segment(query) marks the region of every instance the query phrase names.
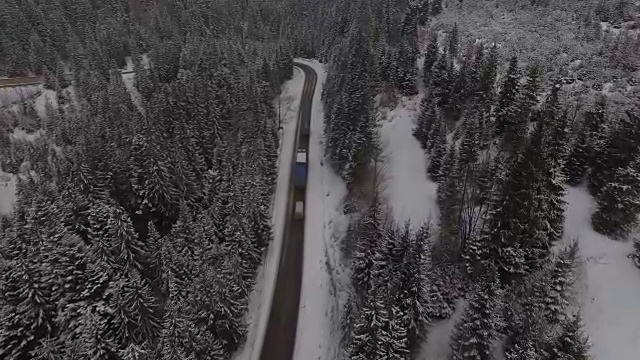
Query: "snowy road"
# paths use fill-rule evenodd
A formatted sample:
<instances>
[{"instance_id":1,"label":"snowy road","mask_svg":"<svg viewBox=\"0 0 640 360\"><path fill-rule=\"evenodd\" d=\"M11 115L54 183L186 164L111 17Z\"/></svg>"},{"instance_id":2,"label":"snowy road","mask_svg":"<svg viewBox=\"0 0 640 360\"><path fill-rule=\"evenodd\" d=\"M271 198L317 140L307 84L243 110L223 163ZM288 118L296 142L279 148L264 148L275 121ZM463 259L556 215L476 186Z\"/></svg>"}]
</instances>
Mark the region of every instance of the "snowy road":
<instances>
[{"instance_id":1,"label":"snowy road","mask_svg":"<svg viewBox=\"0 0 640 360\"><path fill-rule=\"evenodd\" d=\"M304 219L298 220L294 218L293 205L296 201L305 200L306 195L304 189L297 189L293 187L293 181L290 181L289 200L287 205L285 230L278 271L268 322L260 353L260 359L267 360L275 359L282 360L292 359L295 342L302 277L304 232ZM294 64L305 73L305 82L303 87L296 134L295 146L290 165L293 167L295 162L297 149L304 149L308 151L311 111L317 79L317 74L310 66L300 63Z\"/></svg>"},{"instance_id":2,"label":"snowy road","mask_svg":"<svg viewBox=\"0 0 640 360\"><path fill-rule=\"evenodd\" d=\"M6 78L0 79L0 88L7 88L14 87L29 86L38 85L44 82L44 78L41 76L25 76L27 77L22 77ZM122 75L131 74L135 72L132 70L124 70L120 72ZM67 73L65 77L72 79L73 77L73 73Z\"/></svg>"}]
</instances>

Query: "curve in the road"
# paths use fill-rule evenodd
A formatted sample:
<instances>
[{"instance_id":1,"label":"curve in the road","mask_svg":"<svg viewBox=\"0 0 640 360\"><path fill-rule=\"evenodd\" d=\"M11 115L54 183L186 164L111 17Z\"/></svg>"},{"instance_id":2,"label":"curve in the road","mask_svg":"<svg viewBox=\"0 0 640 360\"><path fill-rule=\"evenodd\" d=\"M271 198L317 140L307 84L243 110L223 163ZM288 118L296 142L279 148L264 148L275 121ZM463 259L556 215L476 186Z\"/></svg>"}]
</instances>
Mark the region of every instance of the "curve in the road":
<instances>
[{"instance_id":1,"label":"curve in the road","mask_svg":"<svg viewBox=\"0 0 640 360\"><path fill-rule=\"evenodd\" d=\"M305 190L294 187L292 178L290 182L289 194L290 198L287 207L285 228L280 260L269 318L260 353L260 360L292 360L295 342L302 276L304 234L304 219L300 220L295 219L293 205L298 201L305 201ZM305 74L305 78L299 111L294 150L291 162L292 169L295 164L297 149L305 149L308 155L311 112L317 79L317 74L309 65L295 62L295 66L301 69ZM290 171L293 177L294 172Z\"/></svg>"}]
</instances>

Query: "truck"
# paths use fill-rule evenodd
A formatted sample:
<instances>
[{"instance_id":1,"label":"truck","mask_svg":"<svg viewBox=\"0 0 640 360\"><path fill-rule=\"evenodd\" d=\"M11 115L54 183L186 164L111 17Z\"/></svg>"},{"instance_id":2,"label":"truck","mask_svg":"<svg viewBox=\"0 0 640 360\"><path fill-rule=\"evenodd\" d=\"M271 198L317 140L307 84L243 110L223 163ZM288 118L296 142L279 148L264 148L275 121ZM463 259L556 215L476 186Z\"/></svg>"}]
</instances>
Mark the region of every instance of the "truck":
<instances>
[{"instance_id":1,"label":"truck","mask_svg":"<svg viewBox=\"0 0 640 360\"><path fill-rule=\"evenodd\" d=\"M307 176L307 154L306 149L299 149L296 155L296 161L294 167L294 186L297 188L303 188L306 186Z\"/></svg>"},{"instance_id":2,"label":"truck","mask_svg":"<svg viewBox=\"0 0 640 360\"><path fill-rule=\"evenodd\" d=\"M304 202L302 201L296 201L295 206L295 211L294 215L296 220L300 220L304 218Z\"/></svg>"}]
</instances>

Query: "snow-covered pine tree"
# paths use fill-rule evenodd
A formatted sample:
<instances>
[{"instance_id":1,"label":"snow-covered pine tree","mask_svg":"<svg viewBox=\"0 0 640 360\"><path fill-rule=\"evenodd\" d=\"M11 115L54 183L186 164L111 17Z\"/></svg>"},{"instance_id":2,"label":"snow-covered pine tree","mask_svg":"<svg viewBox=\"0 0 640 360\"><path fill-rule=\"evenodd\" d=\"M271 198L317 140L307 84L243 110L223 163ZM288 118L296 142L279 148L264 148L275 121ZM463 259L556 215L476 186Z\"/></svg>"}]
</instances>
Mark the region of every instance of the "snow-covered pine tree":
<instances>
[{"instance_id":1,"label":"snow-covered pine tree","mask_svg":"<svg viewBox=\"0 0 640 360\"><path fill-rule=\"evenodd\" d=\"M498 336L497 332L501 327L501 322L499 310L501 306L501 294L500 285L496 275L486 274L482 278L473 294L470 296L467 307L458 323L456 323L450 344L452 351L450 358L452 360L486 360L493 359L493 350L494 342Z\"/></svg>"},{"instance_id":2,"label":"snow-covered pine tree","mask_svg":"<svg viewBox=\"0 0 640 360\"><path fill-rule=\"evenodd\" d=\"M536 267L540 259L544 259L549 253L551 245L563 232L557 232L557 221L563 218L563 201L555 186L557 182L555 173L550 169L553 165L553 159L547 161L546 136L553 121L540 122L524 152L518 157L510 170L499 197L491 203L486 224L483 233L478 240L485 245L472 247L498 264L498 271L502 281L513 280L527 274ZM476 255L468 254L472 258Z\"/></svg>"},{"instance_id":3,"label":"snow-covered pine tree","mask_svg":"<svg viewBox=\"0 0 640 360\"><path fill-rule=\"evenodd\" d=\"M566 113L560 114L556 113L554 117L546 125L548 136L544 150L544 158L540 172L542 176L543 187L541 205L540 209L545 209L548 226L548 235L552 243L561 240L563 235L566 203L564 200L565 191L564 184L565 180L564 169L567 154L568 130L568 117Z\"/></svg>"},{"instance_id":4,"label":"snow-covered pine tree","mask_svg":"<svg viewBox=\"0 0 640 360\"><path fill-rule=\"evenodd\" d=\"M430 306L427 289L428 281L426 275L430 268L430 263L429 259L430 255L429 223L425 223L410 240L404 261L400 270L400 284L398 294L397 305L400 316L404 318L401 323L406 333L407 345L410 350L415 350L426 337L427 329L430 323Z\"/></svg>"},{"instance_id":5,"label":"snow-covered pine tree","mask_svg":"<svg viewBox=\"0 0 640 360\"><path fill-rule=\"evenodd\" d=\"M479 70L479 80L476 89L476 93L474 97L479 114L485 115L485 117L480 117L479 121L482 126L487 118L488 119L490 115L491 105L493 104L495 96L495 87L498 64L498 57L497 46L493 45L487 54L482 57L482 63Z\"/></svg>"},{"instance_id":6,"label":"snow-covered pine tree","mask_svg":"<svg viewBox=\"0 0 640 360\"><path fill-rule=\"evenodd\" d=\"M578 243L575 241L565 248L561 250L557 257L553 262L549 270L547 278L543 279L545 290L540 292L543 296L540 302L544 309L544 313L549 323L554 324L558 323L565 319L567 309L570 304L571 288L575 274L575 265L578 248Z\"/></svg>"},{"instance_id":7,"label":"snow-covered pine tree","mask_svg":"<svg viewBox=\"0 0 640 360\"><path fill-rule=\"evenodd\" d=\"M463 122L463 138L460 145L460 162L462 166L469 166L473 164L477 161L480 148L479 139L480 135L478 122L475 116L466 116Z\"/></svg>"},{"instance_id":8,"label":"snow-covered pine tree","mask_svg":"<svg viewBox=\"0 0 640 360\"><path fill-rule=\"evenodd\" d=\"M421 147L426 150L430 141L429 137L432 131L435 122L438 115L437 112L438 111L432 97L428 95L421 99L420 112L416 121L416 125L413 130L413 134L420 143Z\"/></svg>"},{"instance_id":9,"label":"snow-covered pine tree","mask_svg":"<svg viewBox=\"0 0 640 360\"><path fill-rule=\"evenodd\" d=\"M496 135L500 136L507 133L512 133L516 126L517 117L515 116L517 110L514 106L520 91L520 86L519 82L520 76L520 71L518 65L518 60L516 56L513 56L510 60L508 69L505 78L500 87L500 91L495 110Z\"/></svg>"},{"instance_id":10,"label":"snow-covered pine tree","mask_svg":"<svg viewBox=\"0 0 640 360\"><path fill-rule=\"evenodd\" d=\"M635 155L640 151L640 117L627 110L627 116L618 119L617 125L613 130L609 132L606 142L599 153L589 177L589 187L591 192L594 196L598 196L599 192L603 190L606 185L613 182L618 170L627 166L635 159Z\"/></svg>"},{"instance_id":11,"label":"snow-covered pine tree","mask_svg":"<svg viewBox=\"0 0 640 360\"><path fill-rule=\"evenodd\" d=\"M423 71L423 84L425 88L429 87L431 83L432 75L433 68L438 59L439 50L438 45L438 37L437 32L430 32L429 37L428 44L424 58Z\"/></svg>"},{"instance_id":12,"label":"snow-covered pine tree","mask_svg":"<svg viewBox=\"0 0 640 360\"><path fill-rule=\"evenodd\" d=\"M396 74L396 78L397 86L401 94L405 96L415 96L418 92L416 81L417 74L416 59L417 52L415 48L417 45L414 38L410 36L408 36L402 40L398 53L396 65L397 65Z\"/></svg>"},{"instance_id":13,"label":"snow-covered pine tree","mask_svg":"<svg viewBox=\"0 0 640 360\"><path fill-rule=\"evenodd\" d=\"M380 359L398 360L402 360L407 358L411 352L411 344L409 341L409 337L408 328L413 320L409 312L398 307L400 306L392 305L390 309L390 318L388 328L389 339L383 343L383 350Z\"/></svg>"},{"instance_id":14,"label":"snow-covered pine tree","mask_svg":"<svg viewBox=\"0 0 640 360\"><path fill-rule=\"evenodd\" d=\"M340 91L337 99L332 99L330 114L325 120L326 149L337 172L346 180L350 180L357 170L367 164L378 148L376 139L375 124L375 118L373 112L373 96L375 71L374 56L371 49L370 38L367 26L369 19L363 15L360 20L353 23L346 41L341 48L340 60L335 69L340 72L339 83L334 85L338 88L348 89L348 91Z\"/></svg>"},{"instance_id":15,"label":"snow-covered pine tree","mask_svg":"<svg viewBox=\"0 0 640 360\"><path fill-rule=\"evenodd\" d=\"M453 143L448 146L447 154L443 161L438 178L438 199L440 210L440 232L437 243L437 248L438 256L443 259L447 258L452 260L457 259L460 254L459 232L460 230L459 222L461 207L462 184L461 183L462 172L460 165L458 151L456 145Z\"/></svg>"},{"instance_id":16,"label":"snow-covered pine tree","mask_svg":"<svg viewBox=\"0 0 640 360\"><path fill-rule=\"evenodd\" d=\"M433 180L438 180L440 173L440 169L446 155L447 147L447 133L446 126L441 118L439 117L432 131L431 140L433 143L429 164L427 168L427 172Z\"/></svg>"},{"instance_id":17,"label":"snow-covered pine tree","mask_svg":"<svg viewBox=\"0 0 640 360\"><path fill-rule=\"evenodd\" d=\"M589 352L590 344L588 339L582 329L582 320L579 312L576 312L569 318L563 321L561 325L562 329L559 336L552 341L546 350L547 356L542 359L544 360L566 359L575 360L586 360L590 359Z\"/></svg>"},{"instance_id":18,"label":"snow-covered pine tree","mask_svg":"<svg viewBox=\"0 0 640 360\"><path fill-rule=\"evenodd\" d=\"M435 277L440 274L432 270L428 277L429 281L426 290L427 294L426 296L428 305L427 310L428 316L433 319L447 319L453 314L454 310L449 304L443 295L440 287L435 279Z\"/></svg>"},{"instance_id":19,"label":"snow-covered pine tree","mask_svg":"<svg viewBox=\"0 0 640 360\"><path fill-rule=\"evenodd\" d=\"M630 234L633 229L637 226L640 212L640 167L640 160L636 154L636 159L630 164L617 170L612 181L603 187L596 199L598 207L592 216L592 224L595 230L601 233L614 238L623 238Z\"/></svg>"},{"instance_id":20,"label":"snow-covered pine tree","mask_svg":"<svg viewBox=\"0 0 640 360\"><path fill-rule=\"evenodd\" d=\"M0 304L1 313L0 324L0 357L10 359L28 359L31 351L35 349L39 341L53 335L54 304L51 300L51 285L47 269L39 267L35 253L30 259L17 259L7 263L1 278L3 289Z\"/></svg>"},{"instance_id":21,"label":"snow-covered pine tree","mask_svg":"<svg viewBox=\"0 0 640 360\"><path fill-rule=\"evenodd\" d=\"M355 244L352 262L351 263L351 270L352 284L357 294L360 298L366 294L367 290L370 286L372 276L373 260L383 238L383 231L384 231L382 215L382 205L378 196L374 196L370 205L360 222L355 240Z\"/></svg>"},{"instance_id":22,"label":"snow-covered pine tree","mask_svg":"<svg viewBox=\"0 0 640 360\"><path fill-rule=\"evenodd\" d=\"M469 55L459 60L461 63L458 71L452 71L453 74L452 79L448 102L446 108L446 118L451 121L456 122L460 119L466 109L466 101L473 92L472 86L476 85L472 83L472 64ZM451 64L450 69L456 69Z\"/></svg>"},{"instance_id":23,"label":"snow-covered pine tree","mask_svg":"<svg viewBox=\"0 0 640 360\"><path fill-rule=\"evenodd\" d=\"M431 96L433 96L437 104L440 108L444 108L448 104L449 98L448 98L451 88L453 80L452 71L449 67L447 54L446 52L439 55L437 60L432 69L430 87Z\"/></svg>"},{"instance_id":24,"label":"snow-covered pine tree","mask_svg":"<svg viewBox=\"0 0 640 360\"><path fill-rule=\"evenodd\" d=\"M115 287L117 292L112 299L114 308L118 309L114 315L114 319L112 323L115 328L114 332L118 334L116 337L120 344L140 344L147 341L154 342L161 333L161 320L159 317L157 299L152 295L150 286L135 273L132 274L126 278L122 278Z\"/></svg>"},{"instance_id":25,"label":"snow-covered pine tree","mask_svg":"<svg viewBox=\"0 0 640 360\"><path fill-rule=\"evenodd\" d=\"M603 96L598 98L592 108L585 112L584 116L574 140L565 166L567 177L567 183L574 186L579 184L583 179L589 168L593 167L599 154L601 153L603 144L601 145L606 117L606 108L607 106L606 97Z\"/></svg>"},{"instance_id":26,"label":"snow-covered pine tree","mask_svg":"<svg viewBox=\"0 0 640 360\"><path fill-rule=\"evenodd\" d=\"M586 131L581 127L578 131L576 136L572 143L565 166L566 178L567 184L573 186L579 185L583 180L587 170L588 166L584 155L587 149L587 144L586 140L587 136Z\"/></svg>"},{"instance_id":27,"label":"snow-covered pine tree","mask_svg":"<svg viewBox=\"0 0 640 360\"><path fill-rule=\"evenodd\" d=\"M389 332L389 314L387 302L381 289L374 287L369 290L359 315L355 322L351 335L351 341L347 349L347 359L352 360L386 359L387 353L384 345L391 343L391 335Z\"/></svg>"}]
</instances>

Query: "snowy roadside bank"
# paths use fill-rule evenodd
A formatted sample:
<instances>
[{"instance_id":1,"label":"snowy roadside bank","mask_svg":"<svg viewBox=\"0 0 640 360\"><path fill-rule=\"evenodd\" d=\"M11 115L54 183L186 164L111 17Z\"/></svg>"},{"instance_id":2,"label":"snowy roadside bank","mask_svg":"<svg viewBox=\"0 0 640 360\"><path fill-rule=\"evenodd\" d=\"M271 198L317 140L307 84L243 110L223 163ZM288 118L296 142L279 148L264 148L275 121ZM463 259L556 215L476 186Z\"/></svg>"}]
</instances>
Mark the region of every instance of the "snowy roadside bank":
<instances>
[{"instance_id":1,"label":"snowy roadside bank","mask_svg":"<svg viewBox=\"0 0 640 360\"><path fill-rule=\"evenodd\" d=\"M249 309L246 320L249 325L247 339L244 345L239 349L234 358L240 360L259 359L261 345L266 329L280 257L284 231L286 206L289 197L287 193L289 188L291 165L289 161L281 161L281 159L290 159L294 150L296 130L296 125L303 87L305 79L304 73L299 68L294 68L293 78L283 84L280 98L274 101L276 108L280 107L280 113L282 121L282 130L280 134L280 148L278 164L278 181L272 209L273 241L267 250L264 262L257 275L255 287L251 295Z\"/></svg>"},{"instance_id":2,"label":"snowy roadside bank","mask_svg":"<svg viewBox=\"0 0 640 360\"><path fill-rule=\"evenodd\" d=\"M340 295L346 293L340 288L347 274L339 263L340 254L336 243L345 232L348 223L341 210L341 201L346 192L344 183L329 166L324 166L322 141L324 116L321 98L322 88L326 75L323 65L316 61L295 59L310 66L316 71L318 78L313 101L309 150L309 173L306 197L307 201L306 208L304 258L302 285L294 355L293 359L325 360L336 359L340 349L339 344Z\"/></svg>"}]
</instances>

